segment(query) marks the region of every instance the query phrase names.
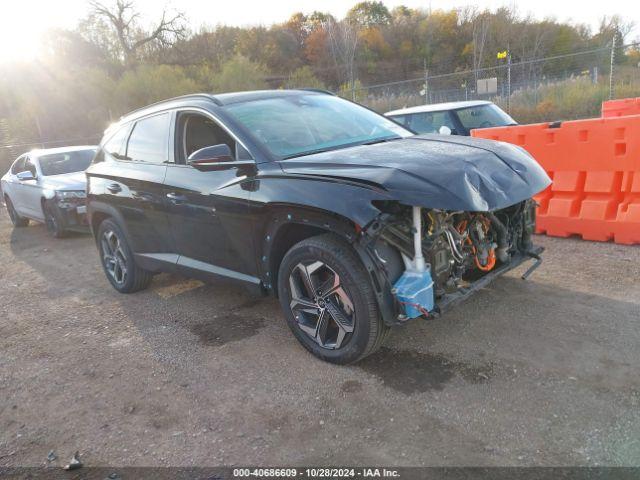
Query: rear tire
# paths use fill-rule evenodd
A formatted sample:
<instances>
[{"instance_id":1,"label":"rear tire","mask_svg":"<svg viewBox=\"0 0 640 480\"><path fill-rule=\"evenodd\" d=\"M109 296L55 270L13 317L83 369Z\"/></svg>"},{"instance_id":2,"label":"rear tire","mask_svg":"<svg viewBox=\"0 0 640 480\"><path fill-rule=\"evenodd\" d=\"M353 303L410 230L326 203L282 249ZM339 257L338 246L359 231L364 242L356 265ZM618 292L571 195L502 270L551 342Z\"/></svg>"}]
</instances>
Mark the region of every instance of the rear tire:
<instances>
[{"instance_id":1,"label":"rear tire","mask_svg":"<svg viewBox=\"0 0 640 480\"><path fill-rule=\"evenodd\" d=\"M9 197L5 195L5 203L8 214L12 223L14 227L19 228L28 226L29 222L29 218L22 217L18 214L13 205Z\"/></svg>"},{"instance_id":2,"label":"rear tire","mask_svg":"<svg viewBox=\"0 0 640 480\"><path fill-rule=\"evenodd\" d=\"M382 320L369 276L353 248L349 244L333 234L325 234L301 241L290 249L281 262L278 277L278 291L281 305L288 324L297 340L316 357L335 364L349 364L359 361L379 348L390 329Z\"/></svg>"},{"instance_id":3,"label":"rear tire","mask_svg":"<svg viewBox=\"0 0 640 480\"><path fill-rule=\"evenodd\" d=\"M107 278L115 289L121 293L133 293L147 288L152 278L152 274L136 265L134 257L123 231L117 223L110 219L106 219L99 225L97 239L102 266Z\"/></svg>"},{"instance_id":4,"label":"rear tire","mask_svg":"<svg viewBox=\"0 0 640 480\"><path fill-rule=\"evenodd\" d=\"M66 236L67 232L62 226L62 221L58 213L53 205L49 202L44 201L42 205L45 222L46 227L48 232L52 237L57 238L62 238Z\"/></svg>"}]
</instances>

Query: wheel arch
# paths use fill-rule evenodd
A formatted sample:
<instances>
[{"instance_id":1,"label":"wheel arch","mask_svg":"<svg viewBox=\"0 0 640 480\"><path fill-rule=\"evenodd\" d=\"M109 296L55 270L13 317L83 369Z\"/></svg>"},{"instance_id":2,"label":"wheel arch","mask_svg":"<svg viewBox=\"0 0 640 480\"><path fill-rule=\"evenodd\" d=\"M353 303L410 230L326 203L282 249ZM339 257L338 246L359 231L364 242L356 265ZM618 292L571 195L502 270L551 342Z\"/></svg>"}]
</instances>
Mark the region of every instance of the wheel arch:
<instances>
[{"instance_id":1,"label":"wheel arch","mask_svg":"<svg viewBox=\"0 0 640 480\"><path fill-rule=\"evenodd\" d=\"M374 253L368 237L362 234L361 226L349 219L329 212L318 210L285 208L273 215L268 221L258 248L260 254L258 259L260 276L268 291L277 296L278 271L282 260L289 249L297 243L307 238L327 233L331 233L343 239L355 250L370 278L383 320L388 325L398 325L398 307L391 292L391 285L383 267Z\"/></svg>"},{"instance_id":2,"label":"wheel arch","mask_svg":"<svg viewBox=\"0 0 640 480\"><path fill-rule=\"evenodd\" d=\"M110 218L114 220L122 230L129 242L130 236L126 224L120 212L114 207L108 204L101 202L92 202L88 205L87 212L89 225L95 240L97 241L98 228L103 221Z\"/></svg>"},{"instance_id":3,"label":"wheel arch","mask_svg":"<svg viewBox=\"0 0 640 480\"><path fill-rule=\"evenodd\" d=\"M296 208L281 208L274 211L264 225L263 234L259 240L258 247L259 272L264 285L277 296L278 271L282 260L291 247L302 240L327 233L333 233L350 243L355 241L359 227L351 220L329 212L314 209Z\"/></svg>"}]
</instances>

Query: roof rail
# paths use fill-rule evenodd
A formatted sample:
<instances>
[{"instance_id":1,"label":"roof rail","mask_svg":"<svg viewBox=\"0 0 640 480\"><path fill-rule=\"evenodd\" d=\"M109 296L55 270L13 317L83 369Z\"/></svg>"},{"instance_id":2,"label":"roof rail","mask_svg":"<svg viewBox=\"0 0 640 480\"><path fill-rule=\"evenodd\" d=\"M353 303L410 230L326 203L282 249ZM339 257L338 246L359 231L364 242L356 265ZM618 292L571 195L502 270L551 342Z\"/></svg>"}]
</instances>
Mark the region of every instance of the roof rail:
<instances>
[{"instance_id":1,"label":"roof rail","mask_svg":"<svg viewBox=\"0 0 640 480\"><path fill-rule=\"evenodd\" d=\"M214 102L217 106L222 106L222 104L214 95L205 93L196 93L192 94L188 94L171 98L166 99L152 103L131 111L121 116L122 119L130 115L148 108L154 106L162 104L170 101L186 99L196 97L200 97L205 98Z\"/></svg>"},{"instance_id":2,"label":"roof rail","mask_svg":"<svg viewBox=\"0 0 640 480\"><path fill-rule=\"evenodd\" d=\"M325 89L315 88L299 88L296 90L300 90L313 92L326 94L334 96L336 95L335 93Z\"/></svg>"}]
</instances>

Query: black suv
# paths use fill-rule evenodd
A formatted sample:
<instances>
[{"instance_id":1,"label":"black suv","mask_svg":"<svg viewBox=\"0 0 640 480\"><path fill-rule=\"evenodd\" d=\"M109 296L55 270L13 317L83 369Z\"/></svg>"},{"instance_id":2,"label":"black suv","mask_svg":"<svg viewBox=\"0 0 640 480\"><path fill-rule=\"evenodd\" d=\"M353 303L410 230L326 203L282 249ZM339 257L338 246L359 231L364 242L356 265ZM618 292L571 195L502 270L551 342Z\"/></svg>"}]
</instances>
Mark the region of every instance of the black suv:
<instances>
[{"instance_id":1,"label":"black suv","mask_svg":"<svg viewBox=\"0 0 640 480\"><path fill-rule=\"evenodd\" d=\"M541 252L531 242L535 221L533 196L551 183L542 168L522 149L510 145L471 138L425 135L417 136L388 119L354 103L321 91L277 90L210 95L195 94L164 101L130 113L105 133L100 149L87 173L88 214L106 276L116 290L127 294L147 287L154 272L173 271L205 279L221 276L241 282L264 294L277 294L293 334L312 354L334 363L352 363L371 353L380 345L390 328L416 317L435 317L497 276Z\"/></svg>"}]
</instances>

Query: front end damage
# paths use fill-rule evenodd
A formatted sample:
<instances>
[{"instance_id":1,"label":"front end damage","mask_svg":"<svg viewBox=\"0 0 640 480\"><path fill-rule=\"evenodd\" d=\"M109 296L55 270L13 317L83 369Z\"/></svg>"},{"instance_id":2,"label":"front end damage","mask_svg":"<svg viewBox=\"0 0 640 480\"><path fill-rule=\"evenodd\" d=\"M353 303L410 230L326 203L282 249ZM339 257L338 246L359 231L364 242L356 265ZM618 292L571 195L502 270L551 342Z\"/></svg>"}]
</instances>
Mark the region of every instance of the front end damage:
<instances>
[{"instance_id":1,"label":"front end damage","mask_svg":"<svg viewBox=\"0 0 640 480\"><path fill-rule=\"evenodd\" d=\"M386 324L397 324L419 316L436 316L489 283L492 279L532 258L538 260L541 250L531 244L535 223L535 203L531 198L549 186L551 181L541 166L523 148L504 143L457 136L420 135L381 143L328 151L282 162L283 172L308 182L304 188L286 188L286 201L331 212L347 219L359 234L356 242L346 233L346 238L354 244L372 280L382 316Z\"/></svg>"},{"instance_id":2,"label":"front end damage","mask_svg":"<svg viewBox=\"0 0 640 480\"><path fill-rule=\"evenodd\" d=\"M520 265L527 260L535 259L536 263L522 277L528 276L541 262L540 255L543 249L532 244L532 237L535 227L535 201L525 200L509 207L489 212L447 211L402 205L396 202L382 202L377 206L383 213L362 231L361 241L376 265L380 277L379 281L392 293L385 301L392 302L393 322L390 315L383 315L388 323L399 324L416 317L435 317L487 285L498 276Z\"/></svg>"},{"instance_id":3,"label":"front end damage","mask_svg":"<svg viewBox=\"0 0 640 480\"><path fill-rule=\"evenodd\" d=\"M85 230L88 226L88 221L86 213L86 192L78 190L70 191L61 190L53 193L48 201L57 218L62 228L72 230Z\"/></svg>"}]
</instances>

